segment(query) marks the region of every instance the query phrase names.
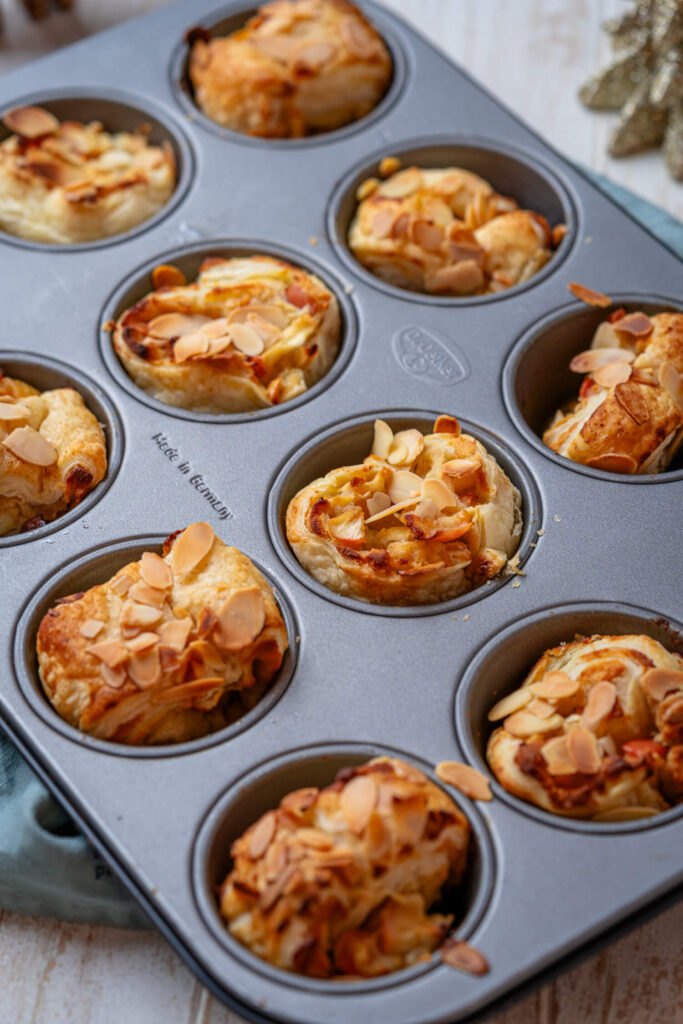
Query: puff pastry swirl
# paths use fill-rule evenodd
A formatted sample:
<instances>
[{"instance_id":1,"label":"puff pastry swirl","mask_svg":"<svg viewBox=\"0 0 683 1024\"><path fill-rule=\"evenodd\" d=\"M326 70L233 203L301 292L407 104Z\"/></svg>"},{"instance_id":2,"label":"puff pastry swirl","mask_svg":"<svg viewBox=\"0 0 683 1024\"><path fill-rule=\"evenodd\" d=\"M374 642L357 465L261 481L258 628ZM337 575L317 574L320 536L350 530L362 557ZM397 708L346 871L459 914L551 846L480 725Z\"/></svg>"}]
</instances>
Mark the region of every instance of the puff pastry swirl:
<instances>
[{"instance_id":1,"label":"puff pastry swirl","mask_svg":"<svg viewBox=\"0 0 683 1024\"><path fill-rule=\"evenodd\" d=\"M683 313L660 313L648 318L644 313L625 314L624 310L618 310L598 327L589 350L577 356L570 365L577 372L589 372L580 389L578 398L567 411L559 410L543 436L544 444L574 462L609 471L628 474L652 474L664 471L674 458L683 440Z\"/></svg>"},{"instance_id":2,"label":"puff pastry swirl","mask_svg":"<svg viewBox=\"0 0 683 1024\"><path fill-rule=\"evenodd\" d=\"M202 263L196 282L188 284L176 267L159 267L152 276L157 288L123 313L113 328L113 346L130 377L146 392L165 404L213 414L247 411L281 404L306 391L327 372L338 353L341 319L336 298L317 277L288 263L265 256L224 259L208 258Z\"/></svg>"},{"instance_id":3,"label":"puff pastry swirl","mask_svg":"<svg viewBox=\"0 0 683 1024\"><path fill-rule=\"evenodd\" d=\"M305 788L286 795L275 810L268 811L232 845L234 865L220 889L220 911L234 937L273 966L315 977L375 976L395 971L427 958L439 944L452 923L453 916L429 912L446 889L460 883L466 864L470 832L468 821L449 796L414 767L398 759L380 757L361 766L342 770L334 783L323 789Z\"/></svg>"},{"instance_id":4,"label":"puff pastry swirl","mask_svg":"<svg viewBox=\"0 0 683 1024\"><path fill-rule=\"evenodd\" d=\"M61 388L41 393L26 382L4 376L0 370L0 536L29 530L52 521L83 499L104 477L107 467L107 446L102 428L76 391L68 388Z\"/></svg>"},{"instance_id":5,"label":"puff pastry swirl","mask_svg":"<svg viewBox=\"0 0 683 1024\"><path fill-rule=\"evenodd\" d=\"M489 738L487 759L496 777L509 792L548 811L570 817L612 821L649 816L683 801L683 659L646 635L594 636L561 645L545 652L518 689L497 703L488 718L503 722Z\"/></svg>"},{"instance_id":6,"label":"puff pastry swirl","mask_svg":"<svg viewBox=\"0 0 683 1024\"><path fill-rule=\"evenodd\" d=\"M276 0L263 6L241 29L228 36L213 39L201 29L192 33L189 74L198 106L210 118L236 132L270 138L295 138L337 129L368 114L382 98L391 83L393 64L384 42L359 10L346 0Z\"/></svg>"},{"instance_id":7,"label":"puff pastry swirl","mask_svg":"<svg viewBox=\"0 0 683 1024\"><path fill-rule=\"evenodd\" d=\"M82 731L102 739L129 744L174 743L193 739L226 726L257 703L277 674L288 646L286 628L269 584L246 556L215 537L208 523L196 523L166 539L162 557L150 552L119 570L110 580L60 600L44 617L38 630L37 649L40 676L46 695L62 718Z\"/></svg>"},{"instance_id":8,"label":"puff pastry swirl","mask_svg":"<svg viewBox=\"0 0 683 1024\"><path fill-rule=\"evenodd\" d=\"M336 592L370 602L401 605L432 603L459 596L499 574L518 546L522 527L520 494L481 443L462 433L454 417L440 416L429 436L411 428L395 435L384 421L376 421L372 453L362 464L335 469L305 487L291 501L286 514L286 535L297 559L314 578Z\"/></svg>"},{"instance_id":9,"label":"puff pastry swirl","mask_svg":"<svg viewBox=\"0 0 683 1024\"><path fill-rule=\"evenodd\" d=\"M348 234L349 247L359 262L375 275L395 286L419 292L458 296L487 294L504 290L527 280L540 270L551 257L564 232L563 224L552 231L545 217L532 211L518 209L514 199L496 194L490 184L476 174L460 168L424 169L415 166L393 172L384 180L368 179L356 190L359 204ZM387 158L379 167L400 167L396 158Z\"/></svg>"},{"instance_id":10,"label":"puff pastry swirl","mask_svg":"<svg viewBox=\"0 0 683 1024\"><path fill-rule=\"evenodd\" d=\"M100 123L60 122L50 112L38 107L26 107L7 112L2 120L13 134L0 144L0 229L27 240L51 244L70 244L94 241L127 231L153 216L170 199L176 184L176 170L173 152L167 141L160 146L150 144L144 126L137 132L108 133Z\"/></svg>"}]
</instances>

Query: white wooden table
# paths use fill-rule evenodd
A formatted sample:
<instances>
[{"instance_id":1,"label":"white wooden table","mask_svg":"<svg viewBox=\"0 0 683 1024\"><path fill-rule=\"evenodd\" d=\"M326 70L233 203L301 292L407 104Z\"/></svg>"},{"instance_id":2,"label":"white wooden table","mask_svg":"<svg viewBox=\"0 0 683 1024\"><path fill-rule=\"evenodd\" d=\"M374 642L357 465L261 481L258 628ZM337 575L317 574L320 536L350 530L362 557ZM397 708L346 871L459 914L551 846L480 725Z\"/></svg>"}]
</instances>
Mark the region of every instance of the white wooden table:
<instances>
[{"instance_id":1,"label":"white wooden table","mask_svg":"<svg viewBox=\"0 0 683 1024\"><path fill-rule=\"evenodd\" d=\"M385 0L386 4L411 21L562 151L683 218L683 187L670 181L657 152L617 162L604 155L611 117L585 111L576 100L577 87L608 53L599 23L625 8L620 0ZM88 927L0 912L0 1024L240 1024L240 1020L209 996L159 934L127 932L105 927ZM677 906L495 1018L495 1024L677 1024L683 1021L683 905ZM6 29L0 43L0 73L87 34L161 4L165 0L78 0L71 14L55 14L39 25L29 22L17 0L0 0Z\"/></svg>"}]
</instances>

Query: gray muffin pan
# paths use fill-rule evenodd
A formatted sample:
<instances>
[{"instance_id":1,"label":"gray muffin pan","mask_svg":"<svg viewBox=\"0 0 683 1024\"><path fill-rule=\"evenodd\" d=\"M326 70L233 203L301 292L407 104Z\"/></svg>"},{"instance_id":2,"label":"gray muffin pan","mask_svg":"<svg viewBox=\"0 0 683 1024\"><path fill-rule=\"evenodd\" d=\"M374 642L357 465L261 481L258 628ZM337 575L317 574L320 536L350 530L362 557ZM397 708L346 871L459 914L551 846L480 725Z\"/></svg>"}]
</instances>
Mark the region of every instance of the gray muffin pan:
<instances>
[{"instance_id":1,"label":"gray muffin pan","mask_svg":"<svg viewBox=\"0 0 683 1024\"><path fill-rule=\"evenodd\" d=\"M457 898L458 931L488 957L491 973L476 978L431 961L371 982L324 982L276 971L232 940L216 915L215 886L229 869L229 842L292 787L330 782L338 768L389 750L432 773L439 760L464 760L484 770L487 707L517 683L544 648L580 633L642 631L679 647L682 465L656 477L625 478L576 466L543 448L539 436L546 418L580 383L566 368L571 355L586 347L602 313L572 301L566 285L574 279L612 295L629 308L681 308L682 267L674 255L601 194L574 168L403 23L371 2L363 5L393 51L396 75L388 95L369 117L341 131L300 141L268 142L241 137L208 122L195 107L185 79L185 32L197 24L235 28L249 13L239 2L216 11L211 0L186 0L59 52L1 79L0 108L39 102L63 116L100 119L115 129L146 121L175 148L181 177L173 199L156 217L123 236L88 245L49 248L1 235L3 318L0 367L43 388L71 381L104 425L110 448L107 480L73 512L35 533L0 539L0 714L8 733L198 976L232 1008L250 1019L306 1024L343 1024L360 1019L386 1024L433 1024L476 1017L682 893L683 807L640 823L605 825L566 821L522 804L493 783L494 801L474 804L454 793L473 825L473 848L467 880ZM176 747L138 749L88 740L59 719L42 695L33 650L39 618L55 598L108 578L117 567L196 519L207 519L226 542L244 550L267 575L286 618L291 651L271 692L254 711L221 733ZM420 608L385 608L338 597L315 583L294 561L283 533L287 499L316 474L367 454L376 414L397 425L426 425L440 412L453 414L495 454L523 495L525 526L520 552L525 575L504 577L457 601ZM150 268L169 260L193 270L203 254L280 254L319 274L339 296L344 326L341 354L330 374L304 397L264 413L212 417L171 409L143 396L122 371L100 326L148 288ZM489 297L458 300L399 291L366 273L345 248L355 186L388 153L429 166L461 164L570 230L550 263L526 285Z\"/></svg>"}]
</instances>

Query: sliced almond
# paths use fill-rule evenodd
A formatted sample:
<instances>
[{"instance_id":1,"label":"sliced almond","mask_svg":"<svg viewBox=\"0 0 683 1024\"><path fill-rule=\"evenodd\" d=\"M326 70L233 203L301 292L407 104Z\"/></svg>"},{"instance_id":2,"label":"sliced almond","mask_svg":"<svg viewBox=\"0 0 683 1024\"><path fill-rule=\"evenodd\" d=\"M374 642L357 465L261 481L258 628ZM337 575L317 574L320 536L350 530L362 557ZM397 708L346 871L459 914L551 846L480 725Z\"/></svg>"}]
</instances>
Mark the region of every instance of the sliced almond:
<instances>
[{"instance_id":1,"label":"sliced almond","mask_svg":"<svg viewBox=\"0 0 683 1024\"><path fill-rule=\"evenodd\" d=\"M424 449L424 438L420 431L415 429L410 429L399 432L395 435L386 460L393 465L410 465L415 461Z\"/></svg>"},{"instance_id":2,"label":"sliced almond","mask_svg":"<svg viewBox=\"0 0 683 1024\"><path fill-rule=\"evenodd\" d=\"M124 644L116 640L106 640L86 647L86 652L103 662L111 668L115 668L123 663L128 658L128 652Z\"/></svg>"},{"instance_id":3,"label":"sliced almond","mask_svg":"<svg viewBox=\"0 0 683 1024\"><path fill-rule=\"evenodd\" d=\"M619 342L619 337L612 322L604 321L598 325L593 337L591 344L591 349L595 350L606 349L620 349Z\"/></svg>"},{"instance_id":4,"label":"sliced almond","mask_svg":"<svg viewBox=\"0 0 683 1024\"><path fill-rule=\"evenodd\" d=\"M416 474L406 470L400 470L393 473L392 479L388 489L389 496L393 504L399 503L414 498L419 499L422 489L422 478Z\"/></svg>"},{"instance_id":5,"label":"sliced almond","mask_svg":"<svg viewBox=\"0 0 683 1024\"><path fill-rule=\"evenodd\" d=\"M571 696L576 693L580 685L578 681L570 677L567 673L562 670L552 670L545 675L541 681L530 685L529 689L537 696L548 699L560 699Z\"/></svg>"},{"instance_id":6,"label":"sliced almond","mask_svg":"<svg viewBox=\"0 0 683 1024\"><path fill-rule=\"evenodd\" d=\"M446 415L441 415L436 419L434 426L434 433L449 433L458 436L461 434L461 429L458 420L454 417Z\"/></svg>"},{"instance_id":7,"label":"sliced almond","mask_svg":"<svg viewBox=\"0 0 683 1024\"><path fill-rule=\"evenodd\" d=\"M18 458L25 462L42 467L53 465L57 460L57 449L30 426L22 426L13 430L9 435L2 440L2 444Z\"/></svg>"},{"instance_id":8,"label":"sliced almond","mask_svg":"<svg viewBox=\"0 0 683 1024\"><path fill-rule=\"evenodd\" d=\"M163 612L159 608L147 605L140 604L132 600L128 600L122 605L120 620L122 626L129 628L133 628L144 629L155 625L161 620Z\"/></svg>"},{"instance_id":9,"label":"sliced almond","mask_svg":"<svg viewBox=\"0 0 683 1024\"><path fill-rule=\"evenodd\" d=\"M183 576L195 569L211 550L215 536L213 529L208 523L200 521L190 525L178 536L173 545L171 556L172 569L175 575Z\"/></svg>"},{"instance_id":10,"label":"sliced almond","mask_svg":"<svg viewBox=\"0 0 683 1024\"><path fill-rule=\"evenodd\" d=\"M439 268L433 276L432 280L433 290L438 291L447 291L459 295L471 294L484 284L484 273L476 259L466 259L451 266Z\"/></svg>"},{"instance_id":11,"label":"sliced almond","mask_svg":"<svg viewBox=\"0 0 683 1024\"><path fill-rule=\"evenodd\" d=\"M665 362L659 367L658 377L659 383L668 393L673 401L679 409L683 410L683 374L679 373L673 363L669 362Z\"/></svg>"},{"instance_id":12,"label":"sliced almond","mask_svg":"<svg viewBox=\"0 0 683 1024\"><path fill-rule=\"evenodd\" d=\"M140 560L139 567L141 577L149 586L157 589L164 590L173 586L173 573L168 563L156 553L150 552L144 552Z\"/></svg>"},{"instance_id":13,"label":"sliced almond","mask_svg":"<svg viewBox=\"0 0 683 1024\"><path fill-rule=\"evenodd\" d=\"M29 106L21 108L15 108L5 113L2 117L2 121L9 130L24 138L34 139L41 136L55 133L60 128L60 121L52 114L43 108L36 106Z\"/></svg>"},{"instance_id":14,"label":"sliced almond","mask_svg":"<svg viewBox=\"0 0 683 1024\"><path fill-rule=\"evenodd\" d=\"M504 720L503 727L510 734L520 738L526 738L536 734L554 731L562 727L564 720L560 715L555 714L547 718L541 718L523 710L515 713Z\"/></svg>"},{"instance_id":15,"label":"sliced almond","mask_svg":"<svg viewBox=\"0 0 683 1024\"><path fill-rule=\"evenodd\" d=\"M190 633L193 627L193 622L191 618L183 618L179 619L175 619L162 623L157 630L158 635L162 643L171 648L178 651L182 651L186 645Z\"/></svg>"},{"instance_id":16,"label":"sliced almond","mask_svg":"<svg viewBox=\"0 0 683 1024\"><path fill-rule=\"evenodd\" d=\"M440 251L444 238L443 232L440 226L429 220L418 218L413 223L411 227L411 233L412 241L419 246L429 252L436 252Z\"/></svg>"},{"instance_id":17,"label":"sliced almond","mask_svg":"<svg viewBox=\"0 0 683 1024\"><path fill-rule=\"evenodd\" d=\"M111 580L109 583L110 588L119 596L124 596L129 590L133 582L132 578L127 573L122 572Z\"/></svg>"},{"instance_id":18,"label":"sliced almond","mask_svg":"<svg viewBox=\"0 0 683 1024\"><path fill-rule=\"evenodd\" d=\"M412 220L412 215L408 212L403 212L397 218L393 225L391 233L394 239L400 239L404 237L408 234Z\"/></svg>"},{"instance_id":19,"label":"sliced almond","mask_svg":"<svg viewBox=\"0 0 683 1024\"><path fill-rule=\"evenodd\" d=\"M101 631L104 627L105 623L97 619L89 619L80 627L80 634L87 639L94 639Z\"/></svg>"},{"instance_id":20,"label":"sliced almond","mask_svg":"<svg viewBox=\"0 0 683 1024\"><path fill-rule=\"evenodd\" d=\"M397 218L397 214L394 209L383 207L375 212L370 225L372 236L377 239L381 240L390 236L395 222Z\"/></svg>"},{"instance_id":21,"label":"sliced almond","mask_svg":"<svg viewBox=\"0 0 683 1024\"><path fill-rule=\"evenodd\" d=\"M158 643L160 638L156 633L147 631L138 634L136 637L129 640L126 645L129 651L133 653L138 653L151 647Z\"/></svg>"},{"instance_id":22,"label":"sliced almond","mask_svg":"<svg viewBox=\"0 0 683 1024\"><path fill-rule=\"evenodd\" d=\"M30 416L30 410L25 406L19 403L15 403L4 400L0 400L0 420L7 421L25 419Z\"/></svg>"},{"instance_id":23,"label":"sliced almond","mask_svg":"<svg viewBox=\"0 0 683 1024\"><path fill-rule=\"evenodd\" d=\"M442 465L441 470L444 474L451 478L458 479L467 477L481 468L481 460L478 458L462 458L450 460Z\"/></svg>"},{"instance_id":24,"label":"sliced almond","mask_svg":"<svg viewBox=\"0 0 683 1024\"><path fill-rule=\"evenodd\" d=\"M592 457L586 460L587 466L609 472L632 474L636 472L638 465L632 457L623 453L607 453Z\"/></svg>"},{"instance_id":25,"label":"sliced almond","mask_svg":"<svg viewBox=\"0 0 683 1024\"><path fill-rule=\"evenodd\" d=\"M608 681L600 681L591 688L586 705L581 717L581 724L588 728L592 728L609 715L614 707L617 697L616 687Z\"/></svg>"},{"instance_id":26,"label":"sliced almond","mask_svg":"<svg viewBox=\"0 0 683 1024\"><path fill-rule=\"evenodd\" d=\"M419 500L419 496L417 496L392 504L369 517L365 519L365 525L369 525L395 514L417 504Z\"/></svg>"},{"instance_id":27,"label":"sliced almond","mask_svg":"<svg viewBox=\"0 0 683 1024\"><path fill-rule=\"evenodd\" d=\"M261 338L255 330L246 324L234 323L229 324L228 332L234 345L238 350L249 356L259 356L264 350L264 344Z\"/></svg>"},{"instance_id":28,"label":"sliced almond","mask_svg":"<svg viewBox=\"0 0 683 1024\"><path fill-rule=\"evenodd\" d=\"M570 729L567 737L569 754L578 772L585 774L596 774L600 769L602 761L596 738L593 732L578 724Z\"/></svg>"},{"instance_id":29,"label":"sliced almond","mask_svg":"<svg viewBox=\"0 0 683 1024\"><path fill-rule=\"evenodd\" d=\"M100 664L100 674L106 685L114 689L120 689L124 684L127 678L127 673L125 668L111 668L105 663Z\"/></svg>"},{"instance_id":30,"label":"sliced almond","mask_svg":"<svg viewBox=\"0 0 683 1024\"><path fill-rule=\"evenodd\" d=\"M651 333L654 328L653 323L647 315L641 312L635 312L621 317L615 324L616 330L620 333L626 333L635 337L641 337L646 336Z\"/></svg>"},{"instance_id":31,"label":"sliced almond","mask_svg":"<svg viewBox=\"0 0 683 1024\"><path fill-rule=\"evenodd\" d=\"M175 312L169 312L157 316L147 323L147 330L149 334L157 338L168 340L198 331L205 325L210 322L209 318L201 315L187 315Z\"/></svg>"},{"instance_id":32,"label":"sliced almond","mask_svg":"<svg viewBox=\"0 0 683 1024\"><path fill-rule=\"evenodd\" d=\"M393 432L387 423L383 420L377 419L374 423L374 436L371 454L383 460L387 459L394 437Z\"/></svg>"},{"instance_id":33,"label":"sliced almond","mask_svg":"<svg viewBox=\"0 0 683 1024\"><path fill-rule=\"evenodd\" d=\"M631 363L635 358L635 353L623 348L594 348L581 352L572 359L569 365L571 370L577 373L591 373L596 370L611 363L620 362Z\"/></svg>"},{"instance_id":34,"label":"sliced almond","mask_svg":"<svg viewBox=\"0 0 683 1024\"><path fill-rule=\"evenodd\" d=\"M592 373L592 377L599 385L609 388L625 382L630 378L631 372L631 368L629 364L623 360L619 362L612 362L599 368Z\"/></svg>"},{"instance_id":35,"label":"sliced almond","mask_svg":"<svg viewBox=\"0 0 683 1024\"><path fill-rule=\"evenodd\" d=\"M277 823L274 811L269 811L260 818L250 831L250 837L248 849L248 856L253 860L257 860L262 857L272 840L276 830Z\"/></svg>"},{"instance_id":36,"label":"sliced almond","mask_svg":"<svg viewBox=\"0 0 683 1024\"><path fill-rule=\"evenodd\" d=\"M423 498L430 500L437 506L438 511L454 505L457 499L454 496L450 488L442 481L434 477L428 477L423 482L421 491Z\"/></svg>"},{"instance_id":37,"label":"sliced almond","mask_svg":"<svg viewBox=\"0 0 683 1024\"><path fill-rule=\"evenodd\" d=\"M480 976L489 972L489 963L481 952L462 940L447 939L441 948L440 953L442 961L451 967L469 974Z\"/></svg>"},{"instance_id":38,"label":"sliced almond","mask_svg":"<svg viewBox=\"0 0 683 1024\"><path fill-rule=\"evenodd\" d=\"M606 295L575 282L568 284L569 289L576 298L591 306L606 308L612 304L612 300Z\"/></svg>"},{"instance_id":39,"label":"sliced almond","mask_svg":"<svg viewBox=\"0 0 683 1024\"><path fill-rule=\"evenodd\" d=\"M361 182L356 191L356 198L359 203L374 193L377 189L380 183L378 178L371 177Z\"/></svg>"},{"instance_id":40,"label":"sliced almond","mask_svg":"<svg viewBox=\"0 0 683 1024\"><path fill-rule=\"evenodd\" d=\"M377 514L386 510L391 506L391 500L387 494L383 492L376 492L367 499L366 506L371 518Z\"/></svg>"},{"instance_id":41,"label":"sliced almond","mask_svg":"<svg viewBox=\"0 0 683 1024\"><path fill-rule=\"evenodd\" d=\"M438 778L457 789L473 800L488 801L493 799L488 778L481 772L469 765L453 761L447 761L438 763L435 770Z\"/></svg>"},{"instance_id":42,"label":"sliced almond","mask_svg":"<svg viewBox=\"0 0 683 1024\"><path fill-rule=\"evenodd\" d=\"M400 797L394 793L393 802L393 824L397 842L399 846L403 845L414 846L422 839L427 824L428 814L427 800L423 792L416 792L404 797Z\"/></svg>"},{"instance_id":43,"label":"sliced almond","mask_svg":"<svg viewBox=\"0 0 683 1024\"><path fill-rule=\"evenodd\" d=\"M131 600L157 608L161 608L165 601L167 595L166 591L150 586L141 580L129 588L128 595Z\"/></svg>"},{"instance_id":44,"label":"sliced almond","mask_svg":"<svg viewBox=\"0 0 683 1024\"><path fill-rule=\"evenodd\" d=\"M492 722L498 721L512 715L526 706L531 700L533 696L530 687L521 687L520 689L513 691L502 698L490 709L487 716L488 720Z\"/></svg>"},{"instance_id":45,"label":"sliced almond","mask_svg":"<svg viewBox=\"0 0 683 1024\"><path fill-rule=\"evenodd\" d=\"M309 42L295 51L293 59L296 64L303 64L310 68L315 69L320 68L331 61L335 56L337 52L337 47L328 41L324 40Z\"/></svg>"},{"instance_id":46,"label":"sliced almond","mask_svg":"<svg viewBox=\"0 0 683 1024\"><path fill-rule=\"evenodd\" d=\"M349 15L342 18L339 27L340 34L343 41L350 53L361 60L366 60L374 56L378 48L378 42L374 35L353 15Z\"/></svg>"},{"instance_id":47,"label":"sliced almond","mask_svg":"<svg viewBox=\"0 0 683 1024\"><path fill-rule=\"evenodd\" d=\"M379 812L375 811L370 816L365 831L365 837L366 851L367 855L370 860L376 860L385 855L390 848L391 844L391 833L382 816Z\"/></svg>"},{"instance_id":48,"label":"sliced almond","mask_svg":"<svg viewBox=\"0 0 683 1024\"><path fill-rule=\"evenodd\" d=\"M401 167L401 160L395 156L388 156L381 159L378 170L382 177L387 177L398 171Z\"/></svg>"},{"instance_id":49,"label":"sliced almond","mask_svg":"<svg viewBox=\"0 0 683 1024\"><path fill-rule=\"evenodd\" d=\"M209 349L209 339L202 331L194 331L180 337L175 343L173 349L173 358L176 363L181 363L193 358L207 354Z\"/></svg>"},{"instance_id":50,"label":"sliced almond","mask_svg":"<svg viewBox=\"0 0 683 1024\"><path fill-rule=\"evenodd\" d=\"M240 650L252 642L262 630L265 622L265 604L262 592L258 586L253 586L234 591L218 610L218 625L214 633L216 645L223 650L234 651Z\"/></svg>"},{"instance_id":51,"label":"sliced almond","mask_svg":"<svg viewBox=\"0 0 683 1024\"><path fill-rule=\"evenodd\" d=\"M551 703L547 702L541 698L535 697L527 706L527 710L529 713L541 718L547 718L555 713L555 707Z\"/></svg>"},{"instance_id":52,"label":"sliced almond","mask_svg":"<svg viewBox=\"0 0 683 1024\"><path fill-rule=\"evenodd\" d=\"M305 846L313 849L324 850L330 850L334 846L332 839L324 832L319 829L313 828L302 828L297 830L296 835L296 839Z\"/></svg>"},{"instance_id":53,"label":"sliced almond","mask_svg":"<svg viewBox=\"0 0 683 1024\"><path fill-rule=\"evenodd\" d=\"M157 289L168 287L176 287L185 285L187 281L185 274L178 268L172 265L168 265L162 264L153 269L151 276L154 288Z\"/></svg>"},{"instance_id":54,"label":"sliced almond","mask_svg":"<svg viewBox=\"0 0 683 1024\"><path fill-rule=\"evenodd\" d=\"M654 668L645 672L640 681L640 685L644 692L654 700L661 701L668 692L678 689L683 689L683 671L666 668Z\"/></svg>"},{"instance_id":55,"label":"sliced almond","mask_svg":"<svg viewBox=\"0 0 683 1024\"><path fill-rule=\"evenodd\" d=\"M283 64L288 63L293 57L298 45L297 40L293 37L282 35L265 36L258 34L254 34L251 41L255 47L265 55Z\"/></svg>"},{"instance_id":56,"label":"sliced almond","mask_svg":"<svg viewBox=\"0 0 683 1024\"><path fill-rule=\"evenodd\" d=\"M377 785L374 779L368 775L357 775L348 782L340 794L340 806L348 827L352 832L359 835L363 832L377 803L378 793Z\"/></svg>"},{"instance_id":57,"label":"sliced almond","mask_svg":"<svg viewBox=\"0 0 683 1024\"><path fill-rule=\"evenodd\" d=\"M640 388L630 381L628 382L621 382L616 385L614 393L617 400L626 413L631 417L639 427L648 422L650 415L649 407Z\"/></svg>"},{"instance_id":58,"label":"sliced almond","mask_svg":"<svg viewBox=\"0 0 683 1024\"><path fill-rule=\"evenodd\" d=\"M255 314L250 314L247 319L247 325L258 334L265 346L270 346L280 337L281 329L263 317Z\"/></svg>"},{"instance_id":59,"label":"sliced almond","mask_svg":"<svg viewBox=\"0 0 683 1024\"><path fill-rule=\"evenodd\" d=\"M412 194L420 188L422 184L422 175L419 169L414 166L403 171L399 171L382 183L380 191L382 196L386 198L399 199L404 198Z\"/></svg>"},{"instance_id":60,"label":"sliced almond","mask_svg":"<svg viewBox=\"0 0 683 1024\"><path fill-rule=\"evenodd\" d=\"M547 764L548 772L552 775L571 775L575 773L576 769L575 764L570 754L567 736L561 736L549 740L545 742L541 750L543 757Z\"/></svg>"},{"instance_id":61,"label":"sliced almond","mask_svg":"<svg viewBox=\"0 0 683 1024\"><path fill-rule=\"evenodd\" d=\"M593 815L591 820L595 822L609 823L612 822L624 822L648 818L652 817L659 813L658 809L652 807L642 806L626 806L624 807L612 808L606 811Z\"/></svg>"},{"instance_id":62,"label":"sliced almond","mask_svg":"<svg viewBox=\"0 0 683 1024\"><path fill-rule=\"evenodd\" d=\"M133 654L128 663L128 674L140 689L145 689L155 685L161 678L161 665L159 651L155 646L146 650Z\"/></svg>"}]
</instances>

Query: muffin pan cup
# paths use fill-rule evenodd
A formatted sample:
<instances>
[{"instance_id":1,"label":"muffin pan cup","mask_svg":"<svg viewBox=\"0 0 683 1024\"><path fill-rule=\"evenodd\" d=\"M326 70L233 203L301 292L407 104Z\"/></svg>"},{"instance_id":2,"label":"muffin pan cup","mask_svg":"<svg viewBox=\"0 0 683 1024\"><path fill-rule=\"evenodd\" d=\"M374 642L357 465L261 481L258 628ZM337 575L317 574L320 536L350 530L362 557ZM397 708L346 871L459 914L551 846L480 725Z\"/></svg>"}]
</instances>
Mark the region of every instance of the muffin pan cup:
<instances>
[{"instance_id":1,"label":"muffin pan cup","mask_svg":"<svg viewBox=\"0 0 683 1024\"><path fill-rule=\"evenodd\" d=\"M681 266L672 254L592 186L582 175L397 18L373 3L362 5L397 54L395 85L375 113L348 129L293 144L266 144L207 127L176 89L185 31L243 14L243 3L217 10L211 0L186 0L5 76L0 85L0 105L88 95L148 112L183 142L185 183L162 214L128 235L97 244L96 252L25 245L0 237L5 348L0 363L11 374L22 359L58 368L109 426L110 464L107 479L73 515L0 547L0 715L7 731L187 962L218 996L249 1020L337 1024L371 1016L379 1024L432 1024L473 1018L640 915L683 894L683 817L674 811L648 822L590 829L535 813L495 789L494 801L475 805L454 794L473 822L477 852L467 887L463 935L486 955L492 970L479 978L456 972L438 960L371 982L316 982L269 968L220 931L212 886L230 858L221 844L291 785L330 778L338 764L390 750L431 772L441 759L483 764L473 729L490 693L515 684L503 643L528 621L529 668L555 617L570 633L638 620L676 646L680 604L680 473L633 480L576 471L573 464L546 454L517 403L531 392L549 390L554 363L567 346L551 325L573 309L566 283L576 280L619 297L680 305ZM136 753L85 738L58 720L38 688L30 638L41 603L110 574L136 547L204 518L222 539L244 551L265 571L289 617L291 676L250 720L199 743ZM294 563L281 533L281 514L288 490L339 450L359 458L378 412L403 423L426 424L433 411L454 414L499 457L524 496L523 576L509 575L454 603L419 610L373 609L320 590ZM269 415L195 418L148 401L124 377L101 332L102 320L151 267L172 257L261 249L318 271L340 297L345 322L340 361L306 398ZM447 300L386 288L354 264L340 232L356 179L394 152L455 154L495 181L507 173L529 203L536 184L567 218L569 232L551 263L524 287L489 299ZM517 378L517 359L543 332L541 357ZM120 92L121 69L126 69L127 102Z\"/></svg>"}]
</instances>

